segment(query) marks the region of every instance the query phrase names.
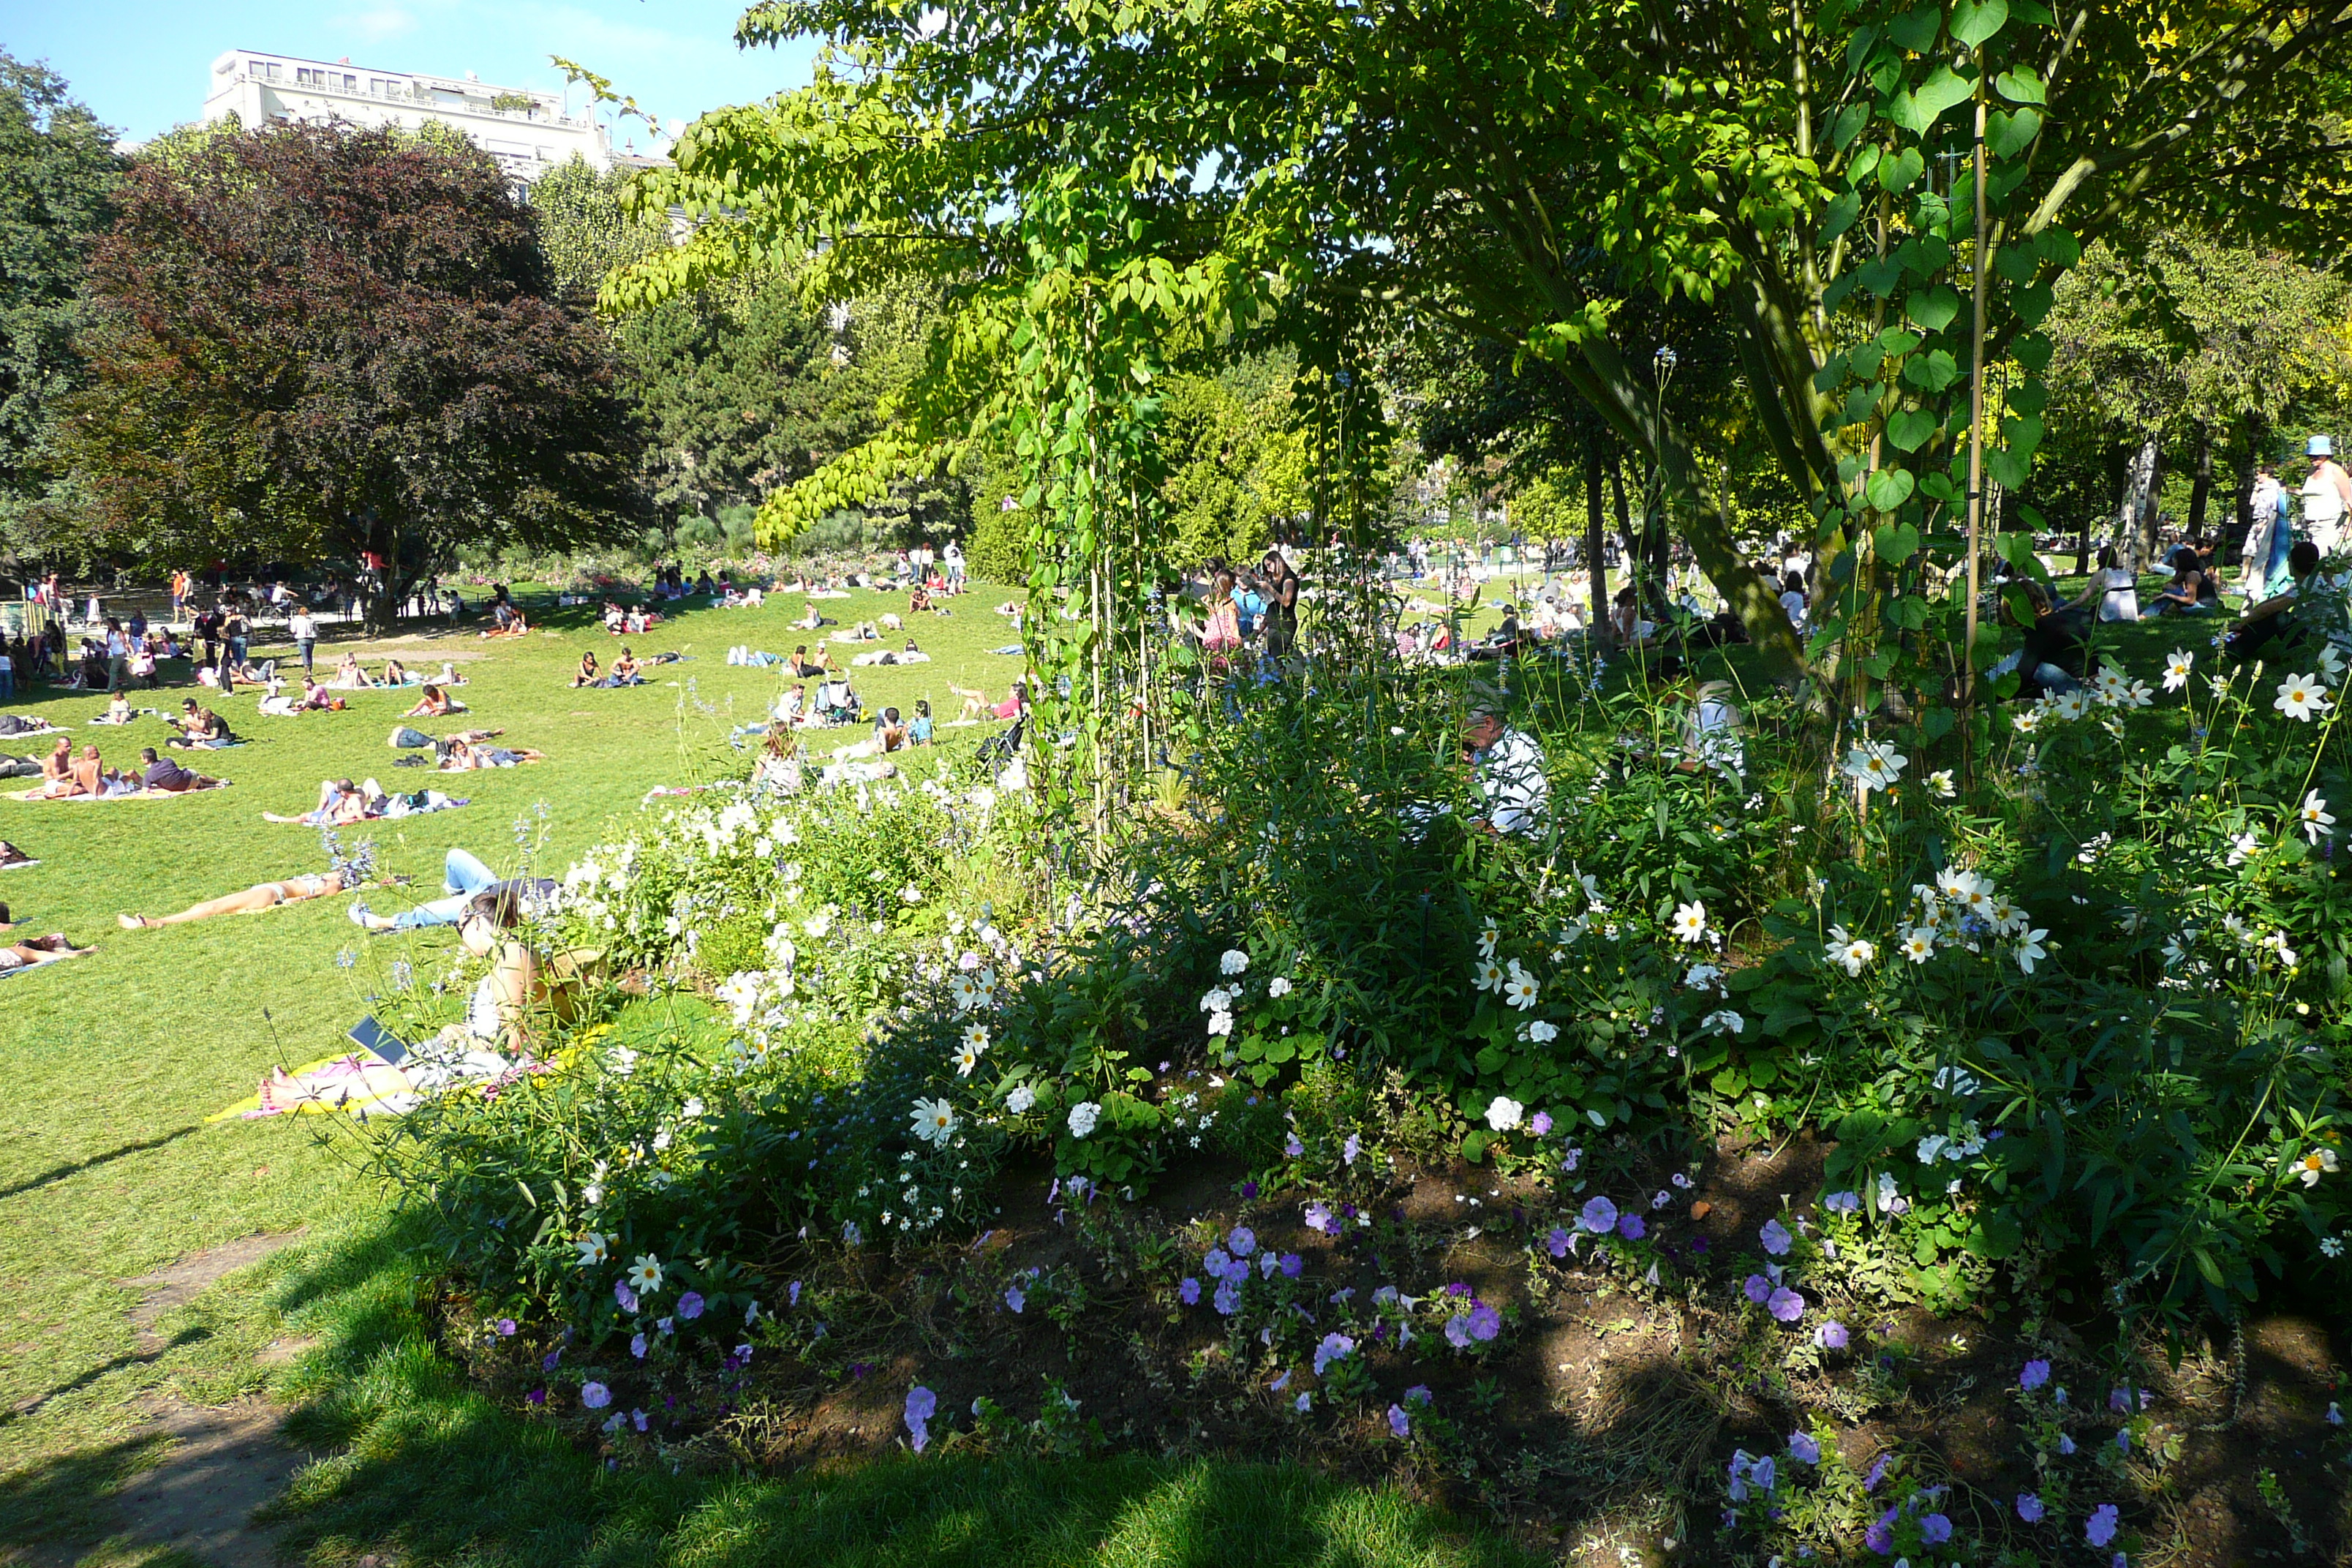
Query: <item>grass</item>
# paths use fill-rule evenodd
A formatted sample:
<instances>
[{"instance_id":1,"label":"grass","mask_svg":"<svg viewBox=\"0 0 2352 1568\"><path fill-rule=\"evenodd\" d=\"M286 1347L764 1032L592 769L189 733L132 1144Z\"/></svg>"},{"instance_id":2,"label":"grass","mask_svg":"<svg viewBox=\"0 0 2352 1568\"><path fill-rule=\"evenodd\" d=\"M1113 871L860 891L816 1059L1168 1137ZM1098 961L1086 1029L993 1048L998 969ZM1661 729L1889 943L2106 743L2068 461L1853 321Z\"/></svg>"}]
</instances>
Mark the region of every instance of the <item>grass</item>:
<instances>
[{"instance_id":1,"label":"grass","mask_svg":"<svg viewBox=\"0 0 2352 1568\"><path fill-rule=\"evenodd\" d=\"M384 869L412 875L415 898L437 894L442 853L458 845L511 868L546 806L540 865L557 871L656 786L709 776L730 725L760 718L781 687L780 672L726 666L730 643L789 653L797 599L751 611L692 611L631 645L691 655L639 689L573 691L565 685L583 647L608 662L614 643L580 611L544 611L539 636L487 643L466 632L372 647L427 668L459 658L474 723L549 753L547 765L449 777L393 768L385 740L415 692L359 692L346 713L264 720L243 695L223 710L255 743L193 760L235 787L166 803L0 805L0 833L43 862L0 879L0 891L30 931L63 931L99 952L0 982L0 1059L7 1068L0 1178L0 1548L93 1544L108 1532L108 1495L157 1457L138 1404L157 1390L211 1404L261 1386L308 1404L297 1438L338 1454L302 1476L283 1508L293 1541L330 1562L390 1542L415 1561L774 1563L1479 1564L1503 1558L1393 1494L1249 1467L1117 1460L1042 1466L950 1459L788 1481L606 1476L550 1436L465 1388L427 1342L413 1299L417 1263L330 1125L313 1119L205 1123L276 1067L330 1054L367 1005L359 987L374 965L339 969L336 954L366 945L337 899L159 931L117 930L117 911L154 913L324 865L314 831L261 823L260 812L307 810L322 776L376 776L394 788L449 785L470 807L376 827ZM935 662L855 672L869 709L929 696L942 721L957 711L949 683L1002 693L1020 665L983 650L1013 640L984 587L912 628ZM303 1228L306 1238L162 1319L159 1346L143 1344L129 1321L134 1276L243 1237ZM157 719L89 730L103 698L37 689L5 706L69 726L121 765L168 733ZM263 1368L253 1352L289 1333L320 1344L293 1370ZM824 607L844 622L872 618L902 601L865 594ZM175 709L186 688L143 699Z\"/></svg>"}]
</instances>

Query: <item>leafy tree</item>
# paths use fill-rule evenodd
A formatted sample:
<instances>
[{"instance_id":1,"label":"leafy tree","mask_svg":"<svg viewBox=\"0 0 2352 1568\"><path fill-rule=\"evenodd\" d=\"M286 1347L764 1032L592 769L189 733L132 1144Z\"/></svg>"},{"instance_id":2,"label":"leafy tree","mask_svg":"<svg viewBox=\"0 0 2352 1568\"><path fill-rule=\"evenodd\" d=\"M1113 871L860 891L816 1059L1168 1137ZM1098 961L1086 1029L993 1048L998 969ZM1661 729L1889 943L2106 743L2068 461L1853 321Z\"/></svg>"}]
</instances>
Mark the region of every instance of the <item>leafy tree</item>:
<instances>
[{"instance_id":1,"label":"leafy tree","mask_svg":"<svg viewBox=\"0 0 2352 1568\"><path fill-rule=\"evenodd\" d=\"M114 135L86 109L68 97L65 80L41 66L24 64L0 50L0 527L13 535L26 510L39 503L60 474L53 440L59 403L81 380L81 366L71 342L80 316L79 293L88 239L110 222L109 194L122 164L112 147Z\"/></svg>"},{"instance_id":2,"label":"leafy tree","mask_svg":"<svg viewBox=\"0 0 2352 1568\"><path fill-rule=\"evenodd\" d=\"M950 12L932 28L882 0L775 0L744 17L743 42L815 35L834 47L808 89L698 121L647 193L704 219L687 245L643 265L612 292L623 301L677 294L785 251L807 253L843 283L898 273L983 281L943 333L928 397L853 468L869 475L962 437L992 389L980 367L1053 321L1053 353L1107 368L1083 407L1097 410L1161 321L1203 327L1209 341L1290 341L1311 366L1341 368L1369 319L1405 307L1554 365L1626 446L1655 468L1675 522L1769 659L1791 675L1803 659L1767 584L1741 560L1717 488L1614 323L1630 299L1680 296L1720 313L1738 354L1755 431L1816 518L1818 557L1859 591L1955 515L1968 468L1969 328L1956 285L1986 279L1996 344L2030 335L2080 239L2152 216L2264 231L2310 251L2338 242L2348 204L2298 199L2337 178L2346 78L2322 58L2352 20L2290 0L2195 0L2159 10L2075 5L2057 17L2032 0L1830 0L1816 10L1652 1L1545 11L1495 0L1330 6L1297 0L1197 0L1105 8L1028 0ZM1991 162L1984 234L1969 214L1978 181L1930 178L1930 164L1968 155L1979 113ZM2042 434L2037 408L2016 407L1998 428L1997 467L2014 486ZM1047 441L1032 457L1052 466L1081 449Z\"/></svg>"},{"instance_id":3,"label":"leafy tree","mask_svg":"<svg viewBox=\"0 0 2352 1568\"><path fill-rule=\"evenodd\" d=\"M384 591L371 601L371 615L385 620L414 580L451 562L459 544L543 551L626 536L638 447L604 331L555 300L530 214L488 156L457 137L275 123L254 132L214 129L176 139L136 160L117 191L118 216L89 265L91 388L77 401L67 444L102 546L162 561L212 555L377 560Z\"/></svg>"}]
</instances>

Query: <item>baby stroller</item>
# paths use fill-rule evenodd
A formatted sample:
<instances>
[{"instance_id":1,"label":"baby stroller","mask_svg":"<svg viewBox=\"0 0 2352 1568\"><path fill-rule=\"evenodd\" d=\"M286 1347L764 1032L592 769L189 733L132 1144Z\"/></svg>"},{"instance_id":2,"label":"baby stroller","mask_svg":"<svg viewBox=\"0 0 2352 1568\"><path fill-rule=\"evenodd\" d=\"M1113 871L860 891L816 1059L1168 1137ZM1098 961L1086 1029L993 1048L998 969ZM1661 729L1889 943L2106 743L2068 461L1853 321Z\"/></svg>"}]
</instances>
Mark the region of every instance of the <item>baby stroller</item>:
<instances>
[{"instance_id":1,"label":"baby stroller","mask_svg":"<svg viewBox=\"0 0 2352 1568\"><path fill-rule=\"evenodd\" d=\"M819 686L814 700L814 711L820 722L829 726L854 724L860 720L862 710L860 701L846 680L829 680Z\"/></svg>"},{"instance_id":2,"label":"baby stroller","mask_svg":"<svg viewBox=\"0 0 2352 1568\"><path fill-rule=\"evenodd\" d=\"M1019 756L1029 715L1024 712L1011 727L984 739L977 748L976 760L991 773L1007 765Z\"/></svg>"}]
</instances>

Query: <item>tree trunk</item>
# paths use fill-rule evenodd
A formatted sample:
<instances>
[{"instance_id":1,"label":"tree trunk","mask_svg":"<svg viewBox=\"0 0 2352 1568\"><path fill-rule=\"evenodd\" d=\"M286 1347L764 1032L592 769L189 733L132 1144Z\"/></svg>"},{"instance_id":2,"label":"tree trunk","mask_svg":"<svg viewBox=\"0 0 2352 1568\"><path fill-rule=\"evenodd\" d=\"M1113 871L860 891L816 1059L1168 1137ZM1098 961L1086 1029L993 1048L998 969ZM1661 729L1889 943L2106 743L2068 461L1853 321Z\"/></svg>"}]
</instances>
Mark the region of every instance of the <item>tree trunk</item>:
<instances>
[{"instance_id":1,"label":"tree trunk","mask_svg":"<svg viewBox=\"0 0 2352 1568\"><path fill-rule=\"evenodd\" d=\"M2213 456L2210 431L2205 424L2199 422L2194 428L2195 468L2189 506L2188 539L2192 547L2202 545L2213 475Z\"/></svg>"},{"instance_id":2,"label":"tree trunk","mask_svg":"<svg viewBox=\"0 0 2352 1568\"><path fill-rule=\"evenodd\" d=\"M2145 436L2125 468L2115 516L2111 542L2121 565L2135 572L2145 569L2146 561L2153 552L2158 480L2160 470L2161 450L2158 437L2152 433Z\"/></svg>"},{"instance_id":3,"label":"tree trunk","mask_svg":"<svg viewBox=\"0 0 2352 1568\"><path fill-rule=\"evenodd\" d=\"M1587 560L1592 626L1596 634L1604 636L1608 626L1607 578L1602 555L1603 540L1602 506L1603 461L1600 442L1596 438L1589 443L1586 458L1586 521L1585 552Z\"/></svg>"}]
</instances>

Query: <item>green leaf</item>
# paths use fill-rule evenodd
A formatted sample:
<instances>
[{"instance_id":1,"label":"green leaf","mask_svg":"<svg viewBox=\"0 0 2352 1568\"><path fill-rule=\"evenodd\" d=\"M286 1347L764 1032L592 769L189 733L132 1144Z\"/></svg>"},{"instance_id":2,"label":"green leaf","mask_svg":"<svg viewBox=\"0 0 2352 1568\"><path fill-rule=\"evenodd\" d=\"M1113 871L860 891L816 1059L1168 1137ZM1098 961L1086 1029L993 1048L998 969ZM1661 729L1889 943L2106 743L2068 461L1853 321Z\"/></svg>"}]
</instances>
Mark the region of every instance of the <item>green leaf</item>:
<instances>
[{"instance_id":1,"label":"green leaf","mask_svg":"<svg viewBox=\"0 0 2352 1568\"><path fill-rule=\"evenodd\" d=\"M1992 479L2008 489L2015 490L2024 487L2031 476L2031 463L2029 458L2004 447L1989 449L1986 458L1986 470Z\"/></svg>"},{"instance_id":2,"label":"green leaf","mask_svg":"<svg viewBox=\"0 0 2352 1568\"><path fill-rule=\"evenodd\" d=\"M1983 0L1976 5L1968 0L1958 0L1953 7L1950 23L1950 35L1955 41L1972 49L1979 47L1999 33L2009 18L2008 0Z\"/></svg>"},{"instance_id":3,"label":"green leaf","mask_svg":"<svg viewBox=\"0 0 2352 1568\"><path fill-rule=\"evenodd\" d=\"M1927 331L1939 331L1950 323L1958 314L1960 301L1957 291L1949 286L1940 284L1926 290L1914 292L1906 300L1906 316Z\"/></svg>"},{"instance_id":4,"label":"green leaf","mask_svg":"<svg viewBox=\"0 0 2352 1568\"><path fill-rule=\"evenodd\" d=\"M1832 200L1823 212L1822 221L1822 237L1825 240L1833 240L1843 235L1855 222L1861 211L1862 198L1858 191L1849 190L1841 193Z\"/></svg>"},{"instance_id":5,"label":"green leaf","mask_svg":"<svg viewBox=\"0 0 2352 1568\"><path fill-rule=\"evenodd\" d=\"M1865 493L1870 505L1882 513L1897 510L1913 493L1915 487L1913 476L1906 470L1896 468L1882 468L1873 473L1866 483Z\"/></svg>"},{"instance_id":6,"label":"green leaf","mask_svg":"<svg viewBox=\"0 0 2352 1568\"><path fill-rule=\"evenodd\" d=\"M1943 114L1955 106L1968 100L1973 91L1972 85L1959 78L1948 65L1941 65L1910 95L1916 123L1906 127L1923 136Z\"/></svg>"},{"instance_id":7,"label":"green leaf","mask_svg":"<svg viewBox=\"0 0 2352 1568\"><path fill-rule=\"evenodd\" d=\"M1919 179L1925 169L1925 160L1917 148L1907 148L1892 157L1881 159L1877 171L1878 181L1885 191L1898 194L1907 189Z\"/></svg>"},{"instance_id":8,"label":"green leaf","mask_svg":"<svg viewBox=\"0 0 2352 1568\"><path fill-rule=\"evenodd\" d=\"M1903 374L1904 381L1931 394L1940 394L1958 377L1959 370L1952 354L1943 350L1936 350L1924 356L1915 356L1906 363Z\"/></svg>"},{"instance_id":9,"label":"green leaf","mask_svg":"<svg viewBox=\"0 0 2352 1568\"><path fill-rule=\"evenodd\" d=\"M2046 94L2041 80L2030 67L2017 67L2002 72L1994 80L1995 89L2012 103L2046 105Z\"/></svg>"},{"instance_id":10,"label":"green leaf","mask_svg":"<svg viewBox=\"0 0 2352 1568\"><path fill-rule=\"evenodd\" d=\"M1988 117L1986 143L1997 157L2007 159L2014 157L2030 147L2041 129L2042 116L2032 108L2021 108L2013 111L1994 110Z\"/></svg>"},{"instance_id":11,"label":"green leaf","mask_svg":"<svg viewBox=\"0 0 2352 1568\"><path fill-rule=\"evenodd\" d=\"M1874 547L1880 559L1891 564L1899 565L1919 552L1920 537L1916 528L1906 522L1882 525L1874 531Z\"/></svg>"},{"instance_id":12,"label":"green leaf","mask_svg":"<svg viewBox=\"0 0 2352 1568\"><path fill-rule=\"evenodd\" d=\"M1889 37L1898 47L1914 54L1925 53L1934 46L1942 23L1940 5L1922 5L1894 19L1888 29Z\"/></svg>"},{"instance_id":13,"label":"green leaf","mask_svg":"<svg viewBox=\"0 0 2352 1568\"><path fill-rule=\"evenodd\" d=\"M1916 451L1937 431L1938 422L1933 415L1920 409L1911 408L1897 413L1887 421L1886 433L1890 441L1899 449L1906 452Z\"/></svg>"},{"instance_id":14,"label":"green leaf","mask_svg":"<svg viewBox=\"0 0 2352 1568\"><path fill-rule=\"evenodd\" d=\"M1900 280L1902 273L1901 264L1895 258L1890 257L1872 260L1856 268L1854 274L1861 286L1877 298L1889 297Z\"/></svg>"},{"instance_id":15,"label":"green leaf","mask_svg":"<svg viewBox=\"0 0 2352 1568\"><path fill-rule=\"evenodd\" d=\"M1465 1137L1462 1147L1462 1153L1465 1161L1472 1164L1477 1164L1482 1162L1485 1152L1493 1140L1492 1132L1483 1130L1472 1131Z\"/></svg>"},{"instance_id":16,"label":"green leaf","mask_svg":"<svg viewBox=\"0 0 2352 1568\"><path fill-rule=\"evenodd\" d=\"M2022 334L2012 342L2011 352L2019 363L2030 373L2038 374L2050 363L2053 348L2052 342L2045 334L2036 331Z\"/></svg>"},{"instance_id":17,"label":"green leaf","mask_svg":"<svg viewBox=\"0 0 2352 1568\"><path fill-rule=\"evenodd\" d=\"M1832 126L1832 144L1841 147L1850 144L1862 132L1869 120L1869 107L1864 103L1852 103L1841 110Z\"/></svg>"}]
</instances>

